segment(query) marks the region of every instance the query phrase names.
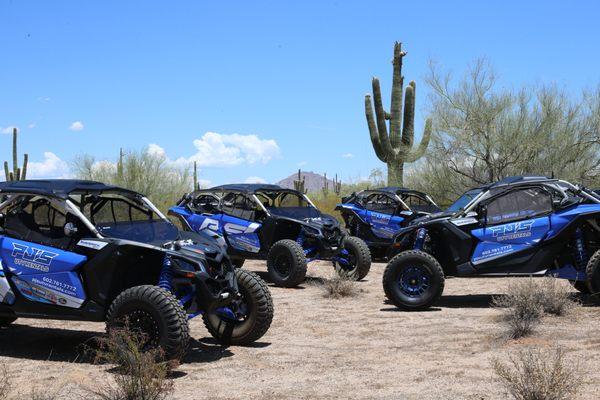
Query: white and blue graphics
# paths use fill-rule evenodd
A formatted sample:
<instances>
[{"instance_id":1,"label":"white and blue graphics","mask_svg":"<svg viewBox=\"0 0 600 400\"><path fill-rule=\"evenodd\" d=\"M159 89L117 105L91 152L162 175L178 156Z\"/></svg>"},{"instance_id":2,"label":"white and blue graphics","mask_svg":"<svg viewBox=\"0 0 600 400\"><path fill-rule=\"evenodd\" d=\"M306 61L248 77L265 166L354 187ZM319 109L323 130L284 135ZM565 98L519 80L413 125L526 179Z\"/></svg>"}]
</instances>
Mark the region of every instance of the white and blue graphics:
<instances>
[{"instance_id":1,"label":"white and blue graphics","mask_svg":"<svg viewBox=\"0 0 600 400\"><path fill-rule=\"evenodd\" d=\"M538 218L489 226L471 231L472 235L479 240L472 257L472 263L476 265L510 254L531 248L543 240L547 235L550 229L550 222L548 216Z\"/></svg>"},{"instance_id":2,"label":"white and blue graphics","mask_svg":"<svg viewBox=\"0 0 600 400\"><path fill-rule=\"evenodd\" d=\"M2 238L1 257L4 279L10 279L21 295L32 301L74 308L79 308L86 298L77 270L87 259L85 256L38 244L7 238ZM0 282L0 299L2 292L2 286Z\"/></svg>"}]
</instances>

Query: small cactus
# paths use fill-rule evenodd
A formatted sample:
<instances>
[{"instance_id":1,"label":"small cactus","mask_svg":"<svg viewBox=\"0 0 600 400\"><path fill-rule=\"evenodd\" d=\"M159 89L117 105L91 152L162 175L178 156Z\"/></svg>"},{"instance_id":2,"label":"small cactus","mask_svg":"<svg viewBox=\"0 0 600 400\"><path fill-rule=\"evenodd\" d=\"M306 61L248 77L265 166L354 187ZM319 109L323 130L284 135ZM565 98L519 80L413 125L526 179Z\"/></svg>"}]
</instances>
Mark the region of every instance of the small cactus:
<instances>
[{"instance_id":1,"label":"small cactus","mask_svg":"<svg viewBox=\"0 0 600 400\"><path fill-rule=\"evenodd\" d=\"M294 180L294 189L304 194L306 194L305 185L305 176L302 176L301 171L299 168L298 173L298 179L296 180Z\"/></svg>"},{"instance_id":2,"label":"small cactus","mask_svg":"<svg viewBox=\"0 0 600 400\"><path fill-rule=\"evenodd\" d=\"M28 154L24 154L23 168L19 168L18 163L17 138L18 132L17 128L13 128L13 169L11 172L9 169L9 165L7 161L4 162L4 166L5 176L6 181L13 181L24 180L26 179L28 162Z\"/></svg>"},{"instance_id":3,"label":"small cactus","mask_svg":"<svg viewBox=\"0 0 600 400\"><path fill-rule=\"evenodd\" d=\"M341 194L342 184L340 179L339 181L336 173L333 183L334 194L335 192L336 196L340 196Z\"/></svg>"},{"instance_id":4,"label":"small cactus","mask_svg":"<svg viewBox=\"0 0 600 400\"><path fill-rule=\"evenodd\" d=\"M197 166L197 162L195 160L193 163L193 190L199 190L200 188L198 180Z\"/></svg>"},{"instance_id":5,"label":"small cactus","mask_svg":"<svg viewBox=\"0 0 600 400\"><path fill-rule=\"evenodd\" d=\"M323 185L322 189L324 196L327 196L329 192L329 182L327 178L327 174L325 173L324 172L323 181Z\"/></svg>"},{"instance_id":6,"label":"small cactus","mask_svg":"<svg viewBox=\"0 0 600 400\"><path fill-rule=\"evenodd\" d=\"M120 148L119 153L119 160L117 164L117 174L119 182L123 183L124 171L124 152L122 148Z\"/></svg>"}]
</instances>

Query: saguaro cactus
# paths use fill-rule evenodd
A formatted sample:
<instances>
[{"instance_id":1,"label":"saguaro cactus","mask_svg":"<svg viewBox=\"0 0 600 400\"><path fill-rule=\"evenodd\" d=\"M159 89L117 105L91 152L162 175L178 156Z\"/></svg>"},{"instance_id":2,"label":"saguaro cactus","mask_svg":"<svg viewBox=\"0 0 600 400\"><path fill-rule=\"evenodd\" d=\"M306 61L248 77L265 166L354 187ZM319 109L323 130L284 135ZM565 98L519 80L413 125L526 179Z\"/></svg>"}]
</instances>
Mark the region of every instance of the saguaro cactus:
<instances>
[{"instance_id":1,"label":"saguaro cactus","mask_svg":"<svg viewBox=\"0 0 600 400\"><path fill-rule=\"evenodd\" d=\"M120 183L123 184L124 172L124 152L122 148L120 148L119 153L119 159L117 163L117 176L119 180Z\"/></svg>"},{"instance_id":2,"label":"saguaro cactus","mask_svg":"<svg viewBox=\"0 0 600 400\"><path fill-rule=\"evenodd\" d=\"M13 181L24 180L26 179L28 160L28 154L24 154L23 168L19 168L18 163L17 141L17 137L18 133L17 128L13 128L13 171L9 171L9 165L7 161L4 162L4 169L5 173L6 181Z\"/></svg>"},{"instance_id":3,"label":"saguaro cactus","mask_svg":"<svg viewBox=\"0 0 600 400\"><path fill-rule=\"evenodd\" d=\"M334 192L337 196L340 196L341 192L341 189L342 185L341 180L338 180L337 173L334 178L333 184Z\"/></svg>"},{"instance_id":4,"label":"saguaro cactus","mask_svg":"<svg viewBox=\"0 0 600 400\"><path fill-rule=\"evenodd\" d=\"M365 98L365 111L372 144L378 158L387 164L388 174L388 185L395 185L402 186L403 180L404 164L414 162L423 156L429 143L431 132L431 120L427 119L421 141L417 149L413 149L414 135L415 101L416 85L414 81L410 82L405 91L404 110L403 109L403 91L402 60L406 53L401 50L401 42L396 42L394 47L393 70L393 76L390 114L384 110L379 81L375 76L372 80L373 101L375 112L374 116L371 95L367 94ZM386 121L389 120L389 135Z\"/></svg>"},{"instance_id":5,"label":"saguaro cactus","mask_svg":"<svg viewBox=\"0 0 600 400\"><path fill-rule=\"evenodd\" d=\"M299 168L298 173L298 179L293 181L294 185L294 189L304 194L306 194L305 185L305 179L306 177L301 175L301 171Z\"/></svg>"}]
</instances>

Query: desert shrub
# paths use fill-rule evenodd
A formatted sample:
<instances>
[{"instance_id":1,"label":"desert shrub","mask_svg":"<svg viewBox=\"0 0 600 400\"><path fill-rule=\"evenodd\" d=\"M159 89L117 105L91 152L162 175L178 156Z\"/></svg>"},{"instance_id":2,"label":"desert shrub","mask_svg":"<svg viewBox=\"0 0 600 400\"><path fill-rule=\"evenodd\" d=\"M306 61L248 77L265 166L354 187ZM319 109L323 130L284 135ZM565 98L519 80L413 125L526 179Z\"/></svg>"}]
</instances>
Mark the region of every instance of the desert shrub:
<instances>
[{"instance_id":1,"label":"desert shrub","mask_svg":"<svg viewBox=\"0 0 600 400\"><path fill-rule=\"evenodd\" d=\"M508 362L504 363L496 359L493 363L493 369L503 385L516 400L561 400L573 398L577 391L580 381L577 375L578 367L565 359L563 351L559 348L544 350L528 348L509 355Z\"/></svg>"},{"instance_id":2,"label":"desert shrub","mask_svg":"<svg viewBox=\"0 0 600 400\"><path fill-rule=\"evenodd\" d=\"M525 280L521 280L514 282L508 286L506 295L495 297L493 300L493 306L500 308L502 312L501 320L506 324L506 334L509 338L516 339L531 334L543 314L539 293L532 278Z\"/></svg>"},{"instance_id":3,"label":"desert shrub","mask_svg":"<svg viewBox=\"0 0 600 400\"><path fill-rule=\"evenodd\" d=\"M172 384L168 377L169 372L173 366L164 360L162 350L158 349L145 350L142 345L147 342L143 336L135 333L126 328L113 330L105 337L98 339L98 347L95 351L95 361L101 363L108 363L117 365L113 380L93 389L89 390L92 398L103 400L162 400L167 398L172 391Z\"/></svg>"},{"instance_id":4,"label":"desert shrub","mask_svg":"<svg viewBox=\"0 0 600 400\"><path fill-rule=\"evenodd\" d=\"M560 316L566 315L573 311L577 304L571 297L571 292L570 288L558 279L549 277L541 279L537 287L539 300L544 313Z\"/></svg>"},{"instance_id":5,"label":"desert shrub","mask_svg":"<svg viewBox=\"0 0 600 400\"><path fill-rule=\"evenodd\" d=\"M337 204L341 203L341 198L333 192L329 192L327 195L321 192L315 193L309 193L308 195L318 209L325 214L332 215L340 221L342 221L341 215L335 208Z\"/></svg>"},{"instance_id":6,"label":"desert shrub","mask_svg":"<svg viewBox=\"0 0 600 400\"><path fill-rule=\"evenodd\" d=\"M74 174L79 178L98 181L119 186L140 192L148 197L161 211L165 212L179 200L183 194L192 190L193 183L188 168L178 167L167 159L164 154L145 150L124 153L122 165L117 162L99 161L89 155L81 155L74 161L72 166Z\"/></svg>"},{"instance_id":7,"label":"desert shrub","mask_svg":"<svg viewBox=\"0 0 600 400\"><path fill-rule=\"evenodd\" d=\"M509 286L506 295L494 298L493 305L502 309L503 313L502 319L507 325L507 332L510 339L530 335L544 313L559 316L567 315L575 309L577 303L571 299L569 288L556 278L549 277L535 280L531 279L513 281Z\"/></svg>"},{"instance_id":8,"label":"desert shrub","mask_svg":"<svg viewBox=\"0 0 600 400\"><path fill-rule=\"evenodd\" d=\"M324 280L322 285L323 289L323 296L326 298L335 299L352 297L356 297L360 292L355 282L345 277L336 275L331 278Z\"/></svg>"}]
</instances>

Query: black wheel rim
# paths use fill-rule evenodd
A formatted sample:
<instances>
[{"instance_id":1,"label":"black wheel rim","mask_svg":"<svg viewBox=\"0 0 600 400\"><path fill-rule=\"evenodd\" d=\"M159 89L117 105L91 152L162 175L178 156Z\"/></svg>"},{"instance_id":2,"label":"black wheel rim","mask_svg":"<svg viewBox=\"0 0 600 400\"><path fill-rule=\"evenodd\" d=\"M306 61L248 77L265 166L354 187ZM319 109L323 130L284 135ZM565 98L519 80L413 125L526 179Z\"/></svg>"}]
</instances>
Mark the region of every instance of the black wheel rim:
<instances>
[{"instance_id":1,"label":"black wheel rim","mask_svg":"<svg viewBox=\"0 0 600 400\"><path fill-rule=\"evenodd\" d=\"M285 254L279 254L274 258L273 265L274 270L281 276L283 277L287 277L289 275L290 271L291 262L290 257Z\"/></svg>"},{"instance_id":2,"label":"black wheel rim","mask_svg":"<svg viewBox=\"0 0 600 400\"><path fill-rule=\"evenodd\" d=\"M417 298L423 296L431 287L432 275L426 268L420 265L410 265L403 269L399 275L398 280L398 285L401 292L411 298Z\"/></svg>"},{"instance_id":3,"label":"black wheel rim","mask_svg":"<svg viewBox=\"0 0 600 400\"><path fill-rule=\"evenodd\" d=\"M125 324L131 332L139 336L140 344L142 349L145 350L158 347L160 342L160 330L158 322L150 313L144 310L135 310L127 315L126 318Z\"/></svg>"}]
</instances>

